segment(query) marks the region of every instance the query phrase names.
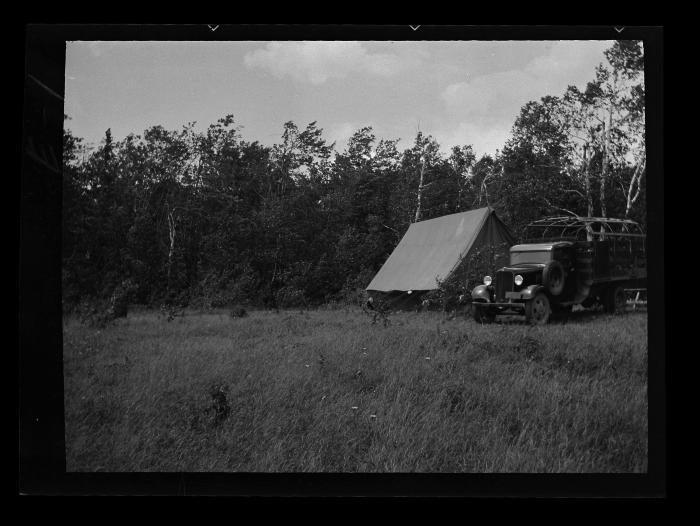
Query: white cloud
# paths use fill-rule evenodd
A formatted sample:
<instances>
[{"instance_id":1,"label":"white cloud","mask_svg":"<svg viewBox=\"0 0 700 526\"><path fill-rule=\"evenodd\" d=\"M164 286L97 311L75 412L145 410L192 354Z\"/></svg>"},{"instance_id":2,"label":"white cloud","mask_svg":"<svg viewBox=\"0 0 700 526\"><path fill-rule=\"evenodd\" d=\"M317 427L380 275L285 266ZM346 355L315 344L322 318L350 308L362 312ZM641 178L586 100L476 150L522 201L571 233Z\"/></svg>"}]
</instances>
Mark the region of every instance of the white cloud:
<instances>
[{"instance_id":1,"label":"white cloud","mask_svg":"<svg viewBox=\"0 0 700 526\"><path fill-rule=\"evenodd\" d=\"M331 143L335 141L335 147L336 151L341 152L346 149L348 141L357 130L362 127L350 122L343 122L331 127L326 134L327 142Z\"/></svg>"},{"instance_id":2,"label":"white cloud","mask_svg":"<svg viewBox=\"0 0 700 526\"><path fill-rule=\"evenodd\" d=\"M448 85L442 92L442 98L450 114L459 124L443 135L454 140L463 135L474 137L473 143L478 152L477 144L482 144L484 153L494 153L496 146L501 149L522 106L532 100L538 100L545 95L561 95L569 85L581 85L594 78L594 67L604 61L603 50L611 46L611 42L560 41L553 44L546 55L539 56L526 63L522 68L488 74Z\"/></svg>"},{"instance_id":3,"label":"white cloud","mask_svg":"<svg viewBox=\"0 0 700 526\"><path fill-rule=\"evenodd\" d=\"M449 85L444 91L442 96L447 105L449 110L458 112L462 115L489 115L493 117L512 113L513 109L518 109L526 102L539 94L544 94L539 83L526 72L514 70L481 76L471 81L457 83Z\"/></svg>"},{"instance_id":4,"label":"white cloud","mask_svg":"<svg viewBox=\"0 0 700 526\"><path fill-rule=\"evenodd\" d=\"M539 78L545 78L550 80L555 84L568 81L567 79L575 78L583 72L587 78L592 78L592 68L604 60L603 51L612 45L612 41L558 41L552 45L549 54L535 58L525 67L528 73Z\"/></svg>"},{"instance_id":5,"label":"white cloud","mask_svg":"<svg viewBox=\"0 0 700 526\"><path fill-rule=\"evenodd\" d=\"M478 158L485 154L495 155L496 150L502 150L504 144L510 133L512 123L506 121L490 122L485 122L483 118L468 122L460 122L455 127L445 130L436 132L435 136L444 152L448 153L453 146L471 145Z\"/></svg>"},{"instance_id":6,"label":"white cloud","mask_svg":"<svg viewBox=\"0 0 700 526\"><path fill-rule=\"evenodd\" d=\"M378 76L388 77L396 74L415 64L420 59L400 56L389 53L370 53L362 43L345 41L308 41L306 42L270 42L263 48L247 53L243 59L247 67L264 69L279 78L289 76L300 82L309 82L316 85L321 84L330 79L341 79L356 73L365 73Z\"/></svg>"}]
</instances>

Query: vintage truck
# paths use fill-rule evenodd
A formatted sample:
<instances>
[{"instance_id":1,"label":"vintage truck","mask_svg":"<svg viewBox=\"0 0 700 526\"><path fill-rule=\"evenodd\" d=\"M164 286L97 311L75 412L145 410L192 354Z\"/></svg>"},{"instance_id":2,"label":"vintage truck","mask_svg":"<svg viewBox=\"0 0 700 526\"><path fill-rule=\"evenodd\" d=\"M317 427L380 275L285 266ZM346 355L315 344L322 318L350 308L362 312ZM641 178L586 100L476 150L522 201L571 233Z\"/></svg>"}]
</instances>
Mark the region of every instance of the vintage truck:
<instances>
[{"instance_id":1,"label":"vintage truck","mask_svg":"<svg viewBox=\"0 0 700 526\"><path fill-rule=\"evenodd\" d=\"M482 284L472 290L473 317L479 322L491 322L500 314L524 314L527 321L533 324L547 324L552 314L565 314L578 304L587 307L602 305L607 313L615 313L625 310L628 291L646 291L646 237L639 224L630 220L572 216L568 217L550 217L533 222L526 227L524 242L510 247L510 264L498 270L493 277L485 276Z\"/></svg>"}]
</instances>

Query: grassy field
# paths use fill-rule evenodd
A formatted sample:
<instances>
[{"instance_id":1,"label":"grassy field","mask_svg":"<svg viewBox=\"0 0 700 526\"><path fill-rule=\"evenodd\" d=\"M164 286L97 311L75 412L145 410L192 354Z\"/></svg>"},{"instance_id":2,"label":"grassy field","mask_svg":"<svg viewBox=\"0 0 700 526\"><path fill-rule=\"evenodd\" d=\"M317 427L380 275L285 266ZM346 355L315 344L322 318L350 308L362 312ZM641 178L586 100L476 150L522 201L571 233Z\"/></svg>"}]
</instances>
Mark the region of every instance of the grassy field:
<instances>
[{"instance_id":1,"label":"grassy field","mask_svg":"<svg viewBox=\"0 0 700 526\"><path fill-rule=\"evenodd\" d=\"M392 315L390 326L373 325L359 309L318 311L252 312L245 318L232 318L225 312L187 313L171 322L153 311L136 312L103 330L85 327L74 319L64 319L64 353L66 454L68 471L197 471L474 472L644 472L647 468L647 318L645 312L616 316L575 312L569 321L534 328L516 322L481 325L466 317L449 319L442 313L404 313Z\"/></svg>"}]
</instances>

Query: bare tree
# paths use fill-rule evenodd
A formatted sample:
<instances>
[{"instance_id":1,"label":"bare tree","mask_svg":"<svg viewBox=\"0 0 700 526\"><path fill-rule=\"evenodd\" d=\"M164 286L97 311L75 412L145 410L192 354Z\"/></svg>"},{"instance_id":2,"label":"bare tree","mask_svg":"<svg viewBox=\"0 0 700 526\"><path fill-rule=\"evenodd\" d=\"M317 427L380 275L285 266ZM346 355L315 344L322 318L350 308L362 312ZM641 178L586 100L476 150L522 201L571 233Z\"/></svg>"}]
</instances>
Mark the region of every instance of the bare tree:
<instances>
[{"instance_id":1,"label":"bare tree","mask_svg":"<svg viewBox=\"0 0 700 526\"><path fill-rule=\"evenodd\" d=\"M424 206L425 190L432 185L435 181L426 183L426 177L431 171L430 166L439 164L440 158L439 144L430 136L425 136L419 131L417 136L415 142L412 152L419 160L419 182L417 191L416 212L414 216L414 222L420 221Z\"/></svg>"},{"instance_id":2,"label":"bare tree","mask_svg":"<svg viewBox=\"0 0 700 526\"><path fill-rule=\"evenodd\" d=\"M646 158L645 155L637 165L629 185L627 192L627 197L625 213L625 218L628 218L633 205L636 201L640 194L641 188L641 180L646 170Z\"/></svg>"},{"instance_id":3,"label":"bare tree","mask_svg":"<svg viewBox=\"0 0 700 526\"><path fill-rule=\"evenodd\" d=\"M173 259L175 250L177 218L175 214L177 208L171 208L166 202L166 210L168 226L169 240L168 262L167 271L167 278L168 290L171 286L171 280Z\"/></svg>"},{"instance_id":4,"label":"bare tree","mask_svg":"<svg viewBox=\"0 0 700 526\"><path fill-rule=\"evenodd\" d=\"M425 156L421 156L421 162L419 176L419 184L417 194L417 202L416 211L414 219L414 223L420 221L422 210L422 199L424 190L432 183L425 184L426 165L426 161Z\"/></svg>"}]
</instances>

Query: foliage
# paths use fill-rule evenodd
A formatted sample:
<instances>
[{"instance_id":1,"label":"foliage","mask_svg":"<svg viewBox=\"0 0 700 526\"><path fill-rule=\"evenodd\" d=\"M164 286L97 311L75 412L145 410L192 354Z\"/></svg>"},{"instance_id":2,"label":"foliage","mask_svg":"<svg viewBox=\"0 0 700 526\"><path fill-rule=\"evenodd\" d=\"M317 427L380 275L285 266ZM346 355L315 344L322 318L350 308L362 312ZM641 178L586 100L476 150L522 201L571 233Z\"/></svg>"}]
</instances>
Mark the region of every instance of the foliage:
<instances>
[{"instance_id":1,"label":"foliage","mask_svg":"<svg viewBox=\"0 0 700 526\"><path fill-rule=\"evenodd\" d=\"M363 290L413 222L485 206L493 207L518 238L527 223L548 214L599 214L645 220L644 88L641 42L616 41L584 90L571 86L564 94L526 103L514 122L512 137L496 155L477 157L470 145L455 146L446 155L434 137L420 132L402 152L396 139L378 138L371 127L361 127L343 147L327 143L316 121L300 128L293 122L284 123L279 141L271 147L244 140L234 116L228 114L200 132L192 122L175 131L155 126L117 141L107 129L100 145L91 149L70 131L66 117L63 158L63 233L62 276L64 311L69 312L85 301L114 301L117 315L124 315L127 302L153 305L221 307L239 304L272 308L309 306L332 302L357 305ZM450 303L459 291L446 282L437 288L442 301ZM130 283L128 294L119 288L126 280Z\"/></svg>"},{"instance_id":2,"label":"foliage","mask_svg":"<svg viewBox=\"0 0 700 526\"><path fill-rule=\"evenodd\" d=\"M239 318L246 317L248 314L244 307L239 306L235 306L229 313L229 315L233 318Z\"/></svg>"},{"instance_id":3,"label":"foliage","mask_svg":"<svg viewBox=\"0 0 700 526\"><path fill-rule=\"evenodd\" d=\"M220 384L216 384L211 386L209 393L211 397L212 401L213 424L217 426L223 423L229 416L231 412L231 408L229 404L227 396L230 390L229 386Z\"/></svg>"},{"instance_id":4,"label":"foliage","mask_svg":"<svg viewBox=\"0 0 700 526\"><path fill-rule=\"evenodd\" d=\"M442 311L453 311L464 305L471 303L471 291L478 285L482 283L485 275L493 276L497 269L508 263L509 246L506 242L498 245L486 245L482 247L475 247L473 250L447 278L436 280L436 288L423 296L424 304L430 306L439 306Z\"/></svg>"}]
</instances>

